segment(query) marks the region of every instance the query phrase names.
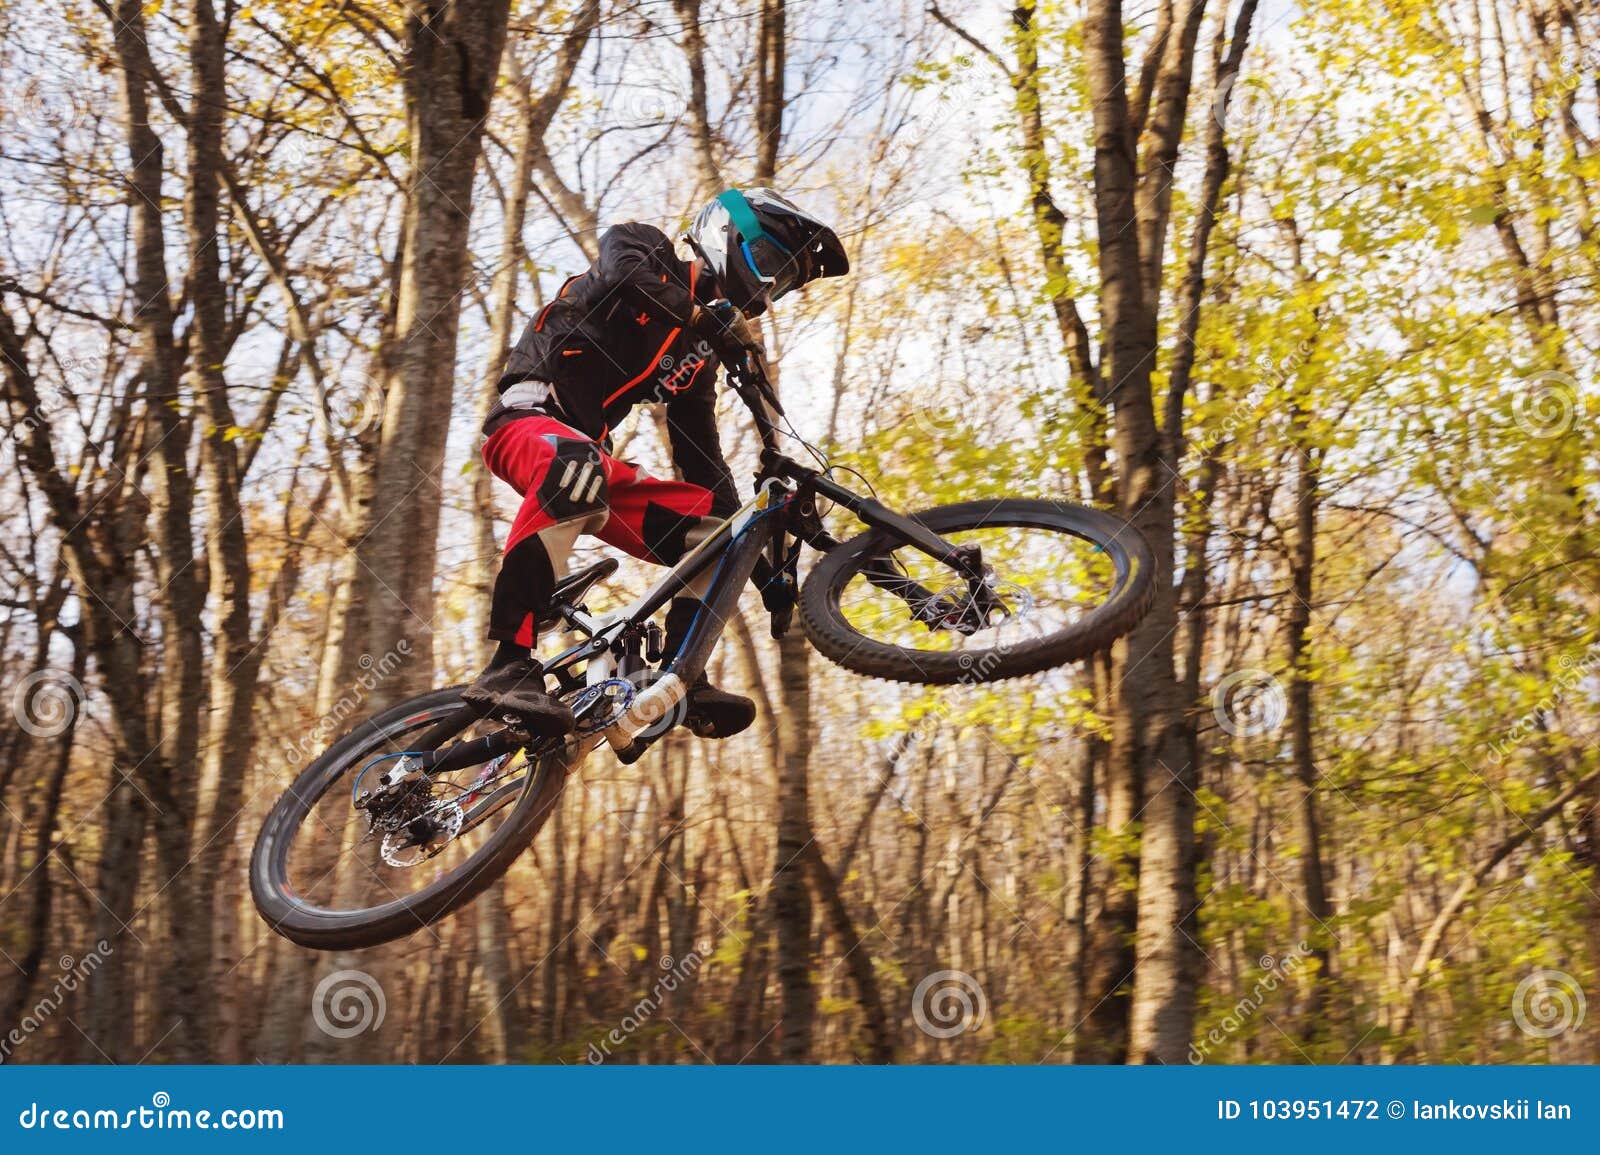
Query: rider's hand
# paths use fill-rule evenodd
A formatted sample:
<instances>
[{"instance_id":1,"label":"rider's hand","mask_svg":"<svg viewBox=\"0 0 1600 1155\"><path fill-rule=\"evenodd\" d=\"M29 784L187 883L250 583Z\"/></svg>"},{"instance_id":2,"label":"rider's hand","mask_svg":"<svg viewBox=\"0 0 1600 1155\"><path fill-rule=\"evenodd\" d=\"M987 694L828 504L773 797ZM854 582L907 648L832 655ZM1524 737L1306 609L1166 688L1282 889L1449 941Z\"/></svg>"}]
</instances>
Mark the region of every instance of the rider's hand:
<instances>
[{"instance_id":1,"label":"rider's hand","mask_svg":"<svg viewBox=\"0 0 1600 1155\"><path fill-rule=\"evenodd\" d=\"M770 380L769 367L763 340L759 327L727 300L719 299L697 307L690 325L707 337L727 370L762 380Z\"/></svg>"},{"instance_id":2,"label":"rider's hand","mask_svg":"<svg viewBox=\"0 0 1600 1155\"><path fill-rule=\"evenodd\" d=\"M723 298L696 307L691 319L691 326L707 337L722 350L738 350L761 347L762 343L759 330L736 306Z\"/></svg>"}]
</instances>

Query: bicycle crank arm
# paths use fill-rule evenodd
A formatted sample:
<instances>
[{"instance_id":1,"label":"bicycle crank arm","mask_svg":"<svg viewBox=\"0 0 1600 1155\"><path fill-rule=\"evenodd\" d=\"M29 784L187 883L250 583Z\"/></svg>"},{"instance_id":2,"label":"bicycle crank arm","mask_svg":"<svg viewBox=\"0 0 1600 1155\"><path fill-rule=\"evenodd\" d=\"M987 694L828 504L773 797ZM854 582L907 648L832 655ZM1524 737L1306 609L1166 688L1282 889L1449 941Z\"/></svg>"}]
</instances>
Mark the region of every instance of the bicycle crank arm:
<instances>
[{"instance_id":1,"label":"bicycle crank arm","mask_svg":"<svg viewBox=\"0 0 1600 1155\"><path fill-rule=\"evenodd\" d=\"M601 732L615 751L622 751L632 744L635 738L644 731L663 722L687 695L688 686L676 673L667 672L657 679L643 692L635 696L618 719Z\"/></svg>"}]
</instances>

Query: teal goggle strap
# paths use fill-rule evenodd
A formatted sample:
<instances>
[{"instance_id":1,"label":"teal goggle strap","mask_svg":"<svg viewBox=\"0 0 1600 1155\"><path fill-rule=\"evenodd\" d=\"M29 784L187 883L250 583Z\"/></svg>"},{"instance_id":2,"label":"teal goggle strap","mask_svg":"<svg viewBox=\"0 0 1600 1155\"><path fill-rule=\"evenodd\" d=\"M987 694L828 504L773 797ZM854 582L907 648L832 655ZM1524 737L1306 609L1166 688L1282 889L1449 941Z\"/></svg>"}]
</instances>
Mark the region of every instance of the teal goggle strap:
<instances>
[{"instance_id":1,"label":"teal goggle strap","mask_svg":"<svg viewBox=\"0 0 1600 1155\"><path fill-rule=\"evenodd\" d=\"M770 281L775 279L776 273L764 273L754 254L754 250L767 249L776 259L773 264L779 268L791 254L776 239L765 233L756 214L743 193L736 189L728 189L717 196L717 201L723 205L742 238L741 248L748 265L761 280Z\"/></svg>"}]
</instances>

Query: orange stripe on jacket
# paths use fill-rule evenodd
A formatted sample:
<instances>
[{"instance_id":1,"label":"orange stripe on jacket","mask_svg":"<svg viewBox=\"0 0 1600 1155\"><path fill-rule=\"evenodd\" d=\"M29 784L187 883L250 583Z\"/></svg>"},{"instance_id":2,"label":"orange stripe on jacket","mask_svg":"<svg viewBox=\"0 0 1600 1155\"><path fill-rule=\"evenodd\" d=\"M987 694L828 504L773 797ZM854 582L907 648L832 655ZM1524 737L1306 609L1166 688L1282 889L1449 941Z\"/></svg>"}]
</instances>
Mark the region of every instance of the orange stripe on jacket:
<instances>
[{"instance_id":1,"label":"orange stripe on jacket","mask_svg":"<svg viewBox=\"0 0 1600 1155\"><path fill-rule=\"evenodd\" d=\"M651 359L649 364L641 373L604 399L602 405L607 406L641 382L646 377L659 365L661 359L676 340L682 331L682 326L672 329L666 340ZM690 263L689 290L692 303L697 279L697 265Z\"/></svg>"}]
</instances>

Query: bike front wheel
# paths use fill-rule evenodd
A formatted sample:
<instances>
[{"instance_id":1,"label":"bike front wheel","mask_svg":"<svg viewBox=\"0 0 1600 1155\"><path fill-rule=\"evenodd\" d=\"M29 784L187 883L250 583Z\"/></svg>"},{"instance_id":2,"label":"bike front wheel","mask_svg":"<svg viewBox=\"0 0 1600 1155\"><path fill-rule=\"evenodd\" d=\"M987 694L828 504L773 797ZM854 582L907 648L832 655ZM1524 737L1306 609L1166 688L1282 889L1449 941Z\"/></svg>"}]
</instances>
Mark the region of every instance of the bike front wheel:
<instances>
[{"instance_id":1,"label":"bike front wheel","mask_svg":"<svg viewBox=\"0 0 1600 1155\"><path fill-rule=\"evenodd\" d=\"M928 684L986 683L1036 673L1099 653L1133 629L1149 610L1155 592L1153 554L1141 534L1127 522L1101 511L1063 502L1011 499L967 502L926 510L913 517L954 546L981 549L984 578L975 583L886 530L873 529L825 553L802 587L800 603L803 628L816 648L832 661L855 672L891 680Z\"/></svg>"}]
</instances>

